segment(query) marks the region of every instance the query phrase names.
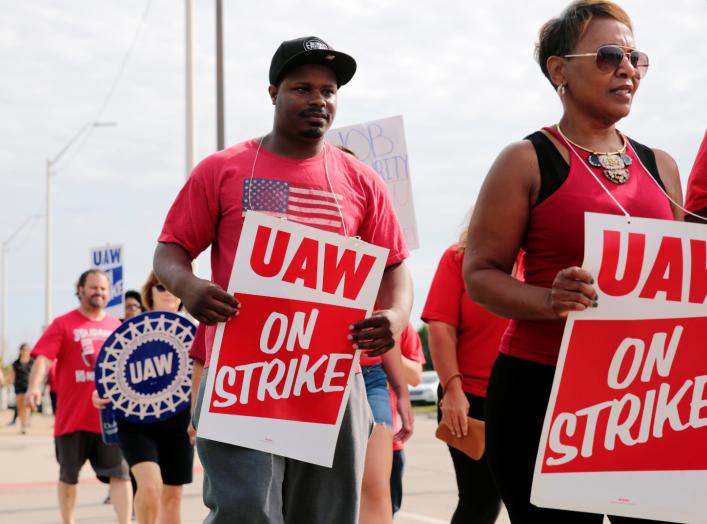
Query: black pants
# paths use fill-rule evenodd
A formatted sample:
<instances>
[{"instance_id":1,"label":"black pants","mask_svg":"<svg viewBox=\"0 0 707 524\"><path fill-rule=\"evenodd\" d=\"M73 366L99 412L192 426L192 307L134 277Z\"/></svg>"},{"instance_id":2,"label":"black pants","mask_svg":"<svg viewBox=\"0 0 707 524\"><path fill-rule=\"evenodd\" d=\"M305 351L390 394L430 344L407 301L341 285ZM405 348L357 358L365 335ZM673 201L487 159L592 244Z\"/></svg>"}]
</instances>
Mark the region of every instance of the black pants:
<instances>
[{"instance_id":1,"label":"black pants","mask_svg":"<svg viewBox=\"0 0 707 524\"><path fill-rule=\"evenodd\" d=\"M453 462L458 490L458 501L456 509L451 519L451 524L494 524L501 510L501 498L493 480L485 455L478 461L473 459L456 449L448 447ZM479 420L484 420L484 398L469 393L465 393L470 405L468 415ZM438 404L438 422L441 421L441 411ZM442 398L441 386L438 392L438 398Z\"/></svg>"},{"instance_id":2,"label":"black pants","mask_svg":"<svg viewBox=\"0 0 707 524\"><path fill-rule=\"evenodd\" d=\"M500 354L495 362L491 373L486 400L486 455L492 473L513 524L602 524L603 515L539 508L530 503L531 486L542 427L556 368ZM655 523L660 521L608 516L612 524Z\"/></svg>"},{"instance_id":3,"label":"black pants","mask_svg":"<svg viewBox=\"0 0 707 524\"><path fill-rule=\"evenodd\" d=\"M403 492L402 480L405 461L405 455L404 450L393 450L393 460L391 472L390 484L392 508L393 514L397 513L400 509L402 504Z\"/></svg>"}]
</instances>

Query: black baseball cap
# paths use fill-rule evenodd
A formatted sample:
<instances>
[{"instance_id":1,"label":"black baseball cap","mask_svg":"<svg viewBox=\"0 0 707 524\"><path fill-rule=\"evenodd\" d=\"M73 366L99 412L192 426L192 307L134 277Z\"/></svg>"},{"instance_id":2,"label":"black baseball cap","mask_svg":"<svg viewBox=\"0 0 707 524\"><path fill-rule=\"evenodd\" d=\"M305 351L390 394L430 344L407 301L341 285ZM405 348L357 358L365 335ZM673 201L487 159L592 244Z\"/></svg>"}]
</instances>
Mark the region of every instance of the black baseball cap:
<instances>
[{"instance_id":1,"label":"black baseball cap","mask_svg":"<svg viewBox=\"0 0 707 524\"><path fill-rule=\"evenodd\" d=\"M342 52L333 50L325 41L313 36L308 36L282 42L273 56L269 72L269 80L272 85L277 85L290 69L307 64L317 64L327 66L333 70L337 78L338 87L350 81L356 70L356 62L352 57Z\"/></svg>"}]
</instances>

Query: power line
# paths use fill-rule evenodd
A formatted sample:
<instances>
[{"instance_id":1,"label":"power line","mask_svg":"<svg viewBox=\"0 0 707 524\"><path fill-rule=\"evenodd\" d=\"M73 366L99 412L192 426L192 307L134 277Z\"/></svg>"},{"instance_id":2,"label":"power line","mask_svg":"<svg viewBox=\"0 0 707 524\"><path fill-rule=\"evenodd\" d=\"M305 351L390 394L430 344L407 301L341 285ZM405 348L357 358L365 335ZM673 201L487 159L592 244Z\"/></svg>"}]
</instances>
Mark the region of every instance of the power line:
<instances>
[{"instance_id":1,"label":"power line","mask_svg":"<svg viewBox=\"0 0 707 524\"><path fill-rule=\"evenodd\" d=\"M126 65L132 54L136 44L139 35L146 19L153 0L148 0L138 24L129 47L120 65L118 72L110 89L105 99L93 121L100 121L103 113L110 101L124 72Z\"/></svg>"},{"instance_id":2,"label":"power line","mask_svg":"<svg viewBox=\"0 0 707 524\"><path fill-rule=\"evenodd\" d=\"M132 55L143 26L147 18L152 2L152 0L147 0L146 4L136 28L129 46L119 66L117 73L107 94L93 120L95 122L100 121L103 114L111 100L125 71L128 62ZM89 129L81 139L74 149L73 153L64 163L64 168L66 168L82 149L88 137L94 129Z\"/></svg>"}]
</instances>

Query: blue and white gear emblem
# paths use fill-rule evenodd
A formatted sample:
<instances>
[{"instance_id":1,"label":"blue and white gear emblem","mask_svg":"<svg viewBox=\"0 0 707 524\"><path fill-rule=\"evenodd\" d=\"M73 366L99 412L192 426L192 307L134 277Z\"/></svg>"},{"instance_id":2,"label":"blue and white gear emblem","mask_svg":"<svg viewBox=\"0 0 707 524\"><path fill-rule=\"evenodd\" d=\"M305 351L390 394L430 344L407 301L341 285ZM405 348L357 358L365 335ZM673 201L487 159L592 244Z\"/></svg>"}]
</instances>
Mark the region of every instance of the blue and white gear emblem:
<instances>
[{"instance_id":1,"label":"blue and white gear emblem","mask_svg":"<svg viewBox=\"0 0 707 524\"><path fill-rule=\"evenodd\" d=\"M163 311L153 311L138 315L126 321L106 339L96 361L95 374L97 392L101 397L110 399L117 418L133 422L146 423L168 419L188 407L191 400L191 379L192 365L188 353L195 335L196 327L191 321L177 314Z\"/></svg>"}]
</instances>

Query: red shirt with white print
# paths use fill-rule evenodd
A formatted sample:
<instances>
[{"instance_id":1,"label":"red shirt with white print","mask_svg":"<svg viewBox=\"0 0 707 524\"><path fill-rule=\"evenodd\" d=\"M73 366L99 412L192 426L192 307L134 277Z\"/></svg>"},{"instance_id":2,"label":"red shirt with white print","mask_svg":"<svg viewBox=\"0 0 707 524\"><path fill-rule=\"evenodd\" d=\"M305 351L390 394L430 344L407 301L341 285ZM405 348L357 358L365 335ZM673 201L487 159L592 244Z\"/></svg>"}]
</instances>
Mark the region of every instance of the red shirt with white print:
<instances>
[{"instance_id":1,"label":"red shirt with white print","mask_svg":"<svg viewBox=\"0 0 707 524\"><path fill-rule=\"evenodd\" d=\"M158 241L178 244L188 252L192 259L211 246L212 281L227 290L246 210L254 210L343 235L358 236L364 241L389 249L387 267L402 262L408 255L403 233L395 215L393 205L385 184L379 175L369 167L351 156L330 145L314 157L299 160L282 157L258 146L258 140L251 139L209 156L196 167L170 208ZM216 326L205 326L204 366L209 367Z\"/></svg>"},{"instance_id":2,"label":"red shirt with white print","mask_svg":"<svg viewBox=\"0 0 707 524\"><path fill-rule=\"evenodd\" d=\"M55 319L42 335L34 347L32 357L43 356L56 362L56 373L54 381L54 390L57 394L57 404L55 418L54 435L57 436L78 431L101 432L99 411L92 405L91 396L95 388L94 370L96 358L105 340L121 324L118 319L108 314L100 321L90 320L77 309Z\"/></svg>"}]
</instances>

